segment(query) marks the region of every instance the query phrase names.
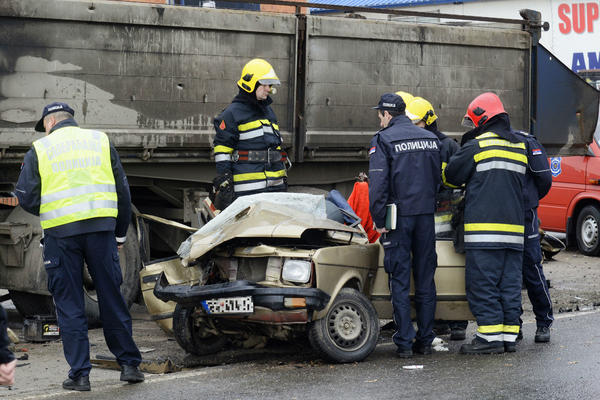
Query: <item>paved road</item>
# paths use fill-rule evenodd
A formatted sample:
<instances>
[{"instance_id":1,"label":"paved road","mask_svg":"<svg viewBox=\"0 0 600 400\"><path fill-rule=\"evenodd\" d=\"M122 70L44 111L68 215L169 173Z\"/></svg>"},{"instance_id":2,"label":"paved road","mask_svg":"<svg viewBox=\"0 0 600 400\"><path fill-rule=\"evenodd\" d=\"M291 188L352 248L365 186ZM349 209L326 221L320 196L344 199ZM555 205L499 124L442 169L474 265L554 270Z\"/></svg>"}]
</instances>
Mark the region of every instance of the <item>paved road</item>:
<instances>
[{"instance_id":1,"label":"paved road","mask_svg":"<svg viewBox=\"0 0 600 400\"><path fill-rule=\"evenodd\" d=\"M118 372L93 370L92 392L84 394L64 391L57 386L29 389L25 391L0 389L0 398L33 399L69 398L74 399L171 399L390 399L600 399L600 330L600 312L592 312L560 315L553 327L551 344L537 344L533 342L534 324L529 323L524 326L525 338L519 346L517 353L487 356L467 356L456 354L461 343L450 343L450 352L438 352L428 357L420 356L407 361L396 358L387 332L373 354L365 362L346 365L331 365L306 354L282 355L257 361L202 368L164 375L147 375L147 381L138 385L124 385L118 382ZM402 368L409 365L423 365L423 370L408 370ZM19 375L21 384L30 377Z\"/></svg>"}]
</instances>

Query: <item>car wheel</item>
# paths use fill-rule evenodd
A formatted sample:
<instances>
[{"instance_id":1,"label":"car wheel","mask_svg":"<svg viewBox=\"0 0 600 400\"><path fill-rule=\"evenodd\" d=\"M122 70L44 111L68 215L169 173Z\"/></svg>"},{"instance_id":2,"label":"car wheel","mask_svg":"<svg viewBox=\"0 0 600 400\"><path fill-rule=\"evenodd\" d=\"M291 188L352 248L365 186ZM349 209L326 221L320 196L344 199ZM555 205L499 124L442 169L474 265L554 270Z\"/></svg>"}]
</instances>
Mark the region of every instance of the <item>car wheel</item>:
<instances>
[{"instance_id":1,"label":"car wheel","mask_svg":"<svg viewBox=\"0 0 600 400\"><path fill-rule=\"evenodd\" d=\"M191 307L184 307L177 303L173 315L173 333L178 344L187 352L198 356L215 353L221 350L225 345L227 340L225 336L212 334L206 331L205 320L202 318L195 318L193 314L195 308Z\"/></svg>"},{"instance_id":2,"label":"car wheel","mask_svg":"<svg viewBox=\"0 0 600 400\"><path fill-rule=\"evenodd\" d=\"M584 254L590 256L597 256L600 252L600 212L596 206L592 205L588 205L582 209L577 219L576 237L579 250Z\"/></svg>"},{"instance_id":3,"label":"car wheel","mask_svg":"<svg viewBox=\"0 0 600 400\"><path fill-rule=\"evenodd\" d=\"M375 348L379 334L379 322L376 310L367 298L361 293L354 289L344 288L338 294L325 317L312 323L309 329L309 339L312 346L326 358L332 361L343 363L360 361L367 357Z\"/></svg>"}]
</instances>

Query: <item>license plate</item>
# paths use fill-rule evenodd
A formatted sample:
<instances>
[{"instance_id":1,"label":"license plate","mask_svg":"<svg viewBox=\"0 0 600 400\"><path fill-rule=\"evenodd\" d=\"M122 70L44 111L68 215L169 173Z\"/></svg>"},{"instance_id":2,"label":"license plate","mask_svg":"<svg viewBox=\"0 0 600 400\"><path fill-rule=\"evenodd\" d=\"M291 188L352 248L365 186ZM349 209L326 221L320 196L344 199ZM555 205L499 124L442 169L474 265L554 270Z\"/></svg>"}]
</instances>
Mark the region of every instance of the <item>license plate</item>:
<instances>
[{"instance_id":1,"label":"license plate","mask_svg":"<svg viewBox=\"0 0 600 400\"><path fill-rule=\"evenodd\" d=\"M228 314L251 313L253 312L253 302L250 296L238 297L224 298L205 300L202 303L205 311L210 314Z\"/></svg>"}]
</instances>

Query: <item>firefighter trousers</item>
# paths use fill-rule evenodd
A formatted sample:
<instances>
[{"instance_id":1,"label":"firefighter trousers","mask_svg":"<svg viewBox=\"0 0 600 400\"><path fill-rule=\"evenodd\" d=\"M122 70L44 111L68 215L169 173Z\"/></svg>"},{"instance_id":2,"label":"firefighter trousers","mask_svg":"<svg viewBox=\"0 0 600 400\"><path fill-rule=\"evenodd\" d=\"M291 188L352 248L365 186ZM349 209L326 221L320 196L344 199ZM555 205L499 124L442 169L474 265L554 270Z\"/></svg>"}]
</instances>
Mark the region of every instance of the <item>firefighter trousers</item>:
<instances>
[{"instance_id":1,"label":"firefighter trousers","mask_svg":"<svg viewBox=\"0 0 600 400\"><path fill-rule=\"evenodd\" d=\"M510 249L466 249L466 260L465 279L467 299L471 312L475 316L478 326L476 336L483 341L504 341L515 342L518 333L521 299L522 271L522 251Z\"/></svg>"}]
</instances>

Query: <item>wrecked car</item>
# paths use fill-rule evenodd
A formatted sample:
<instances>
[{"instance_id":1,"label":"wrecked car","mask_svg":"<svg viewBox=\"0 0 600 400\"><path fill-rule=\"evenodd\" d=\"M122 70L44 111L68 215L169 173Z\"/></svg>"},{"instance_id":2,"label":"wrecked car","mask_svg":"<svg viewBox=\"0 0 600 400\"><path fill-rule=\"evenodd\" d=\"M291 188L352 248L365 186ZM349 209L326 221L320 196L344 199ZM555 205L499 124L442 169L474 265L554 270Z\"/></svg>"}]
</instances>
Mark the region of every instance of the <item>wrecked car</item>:
<instances>
[{"instance_id":1,"label":"wrecked car","mask_svg":"<svg viewBox=\"0 0 600 400\"><path fill-rule=\"evenodd\" d=\"M370 243L364 230L357 221L345 224L331 219L330 207L323 196L294 193L265 193L240 198L186 240L178 250L178 257L157 261L146 266L141 273L142 290L148 310L165 330L172 330L178 343L190 354L205 355L219 351L230 341L256 343L257 338L290 340L307 335L312 346L327 359L336 362L351 362L363 360L375 349L380 329L379 319L392 319L392 308L386 273L383 267L383 249L379 243ZM438 267L436 272L437 300L436 319L453 320L473 319L466 302L464 282L464 256L456 253L451 240L438 240Z\"/></svg>"}]
</instances>

